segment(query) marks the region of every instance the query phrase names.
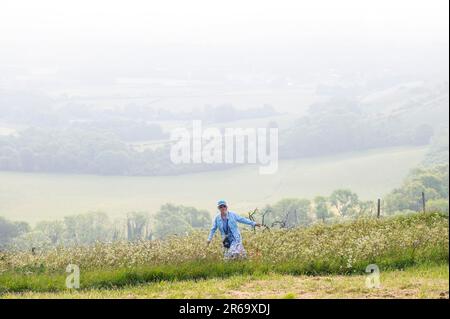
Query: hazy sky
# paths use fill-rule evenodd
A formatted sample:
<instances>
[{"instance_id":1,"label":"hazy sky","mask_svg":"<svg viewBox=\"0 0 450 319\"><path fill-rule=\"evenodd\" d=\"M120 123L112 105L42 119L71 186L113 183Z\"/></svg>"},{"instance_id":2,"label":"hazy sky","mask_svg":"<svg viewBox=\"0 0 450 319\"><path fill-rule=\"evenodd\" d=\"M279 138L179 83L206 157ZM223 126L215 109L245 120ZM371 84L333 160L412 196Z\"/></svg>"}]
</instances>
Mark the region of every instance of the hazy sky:
<instances>
[{"instance_id":1,"label":"hazy sky","mask_svg":"<svg viewBox=\"0 0 450 319\"><path fill-rule=\"evenodd\" d=\"M353 40L390 43L401 39L405 45L429 45L433 43L448 43L448 16L449 2L445 0L360 0L272 1L251 1L179 0L149 1L129 0L125 1L103 0L79 0L75 1L57 0L2 0L0 7L0 35L2 56L17 56L17 51L27 48L34 52L26 52L42 56L51 55L53 50L62 50L92 46L185 44L228 45L279 43L283 44L317 42L321 39Z\"/></svg>"},{"instance_id":2,"label":"hazy sky","mask_svg":"<svg viewBox=\"0 0 450 319\"><path fill-rule=\"evenodd\" d=\"M256 42L265 41L269 37L273 40L283 41L292 36L307 38L311 36L362 36L383 35L391 39L400 35L419 42L430 37L442 41L444 35L448 33L448 1L444 0L365 0L278 1L220 1L208 0L178 1L142 1L80 0L76 1L56 0L2 0L0 14L0 26L2 42L8 45L24 44L28 41L34 43L42 41L54 45L79 44L96 43L100 38L107 43L127 42L164 43L225 43L238 44L243 41Z\"/></svg>"},{"instance_id":3,"label":"hazy sky","mask_svg":"<svg viewBox=\"0 0 450 319\"><path fill-rule=\"evenodd\" d=\"M375 68L404 64L406 70L420 66L425 69L448 68L449 0L338 0L291 1L237 0L218 1L212 0L166 0L162 1L134 0L38 0L1 0L0 5L0 70L3 74L3 83L9 83L9 75L26 71L28 75L44 76L58 72L59 77L68 78L67 74L83 73L82 79L92 79L99 76L111 78L125 76L148 76L149 69L171 68L184 76L193 70L205 73L216 67L226 70L245 70L246 65L267 73L293 69L301 65L312 68L332 67L336 64L351 67L358 63Z\"/></svg>"}]
</instances>

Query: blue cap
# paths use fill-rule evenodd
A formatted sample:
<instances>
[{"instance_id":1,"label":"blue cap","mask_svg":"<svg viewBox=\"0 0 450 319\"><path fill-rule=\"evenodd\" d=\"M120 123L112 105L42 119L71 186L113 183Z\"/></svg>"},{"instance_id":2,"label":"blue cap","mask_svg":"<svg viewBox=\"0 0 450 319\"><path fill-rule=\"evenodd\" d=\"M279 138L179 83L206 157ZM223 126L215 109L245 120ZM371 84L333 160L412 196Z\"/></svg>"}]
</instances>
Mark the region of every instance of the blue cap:
<instances>
[{"instance_id":1,"label":"blue cap","mask_svg":"<svg viewBox=\"0 0 450 319\"><path fill-rule=\"evenodd\" d=\"M217 207L224 205L227 206L227 204L225 200L219 200L217 203Z\"/></svg>"}]
</instances>

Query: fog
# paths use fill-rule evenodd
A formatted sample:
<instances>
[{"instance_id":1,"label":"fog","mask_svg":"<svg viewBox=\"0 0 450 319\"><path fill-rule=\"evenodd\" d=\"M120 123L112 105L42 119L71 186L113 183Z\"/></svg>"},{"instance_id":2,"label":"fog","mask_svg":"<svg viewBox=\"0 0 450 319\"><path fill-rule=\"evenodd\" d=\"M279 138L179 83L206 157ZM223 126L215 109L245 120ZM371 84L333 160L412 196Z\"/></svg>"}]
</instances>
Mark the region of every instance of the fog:
<instances>
[{"instance_id":1,"label":"fog","mask_svg":"<svg viewBox=\"0 0 450 319\"><path fill-rule=\"evenodd\" d=\"M445 0L393 0L364 1L360 0L276 1L136 1L2 0L0 6L0 215L15 220L37 221L93 211L100 211L118 216L134 211L154 213L165 203L182 204L212 211L217 198L229 197L236 208L243 211L275 202L287 197L313 198L317 195L329 196L336 189L351 189L366 201L382 197L401 185L412 169L434 167L448 162L448 137L449 3ZM272 156L249 155L241 161L225 161L221 152L206 160L194 153L179 158L199 158L199 162L173 161L173 131L181 128L189 135L196 120L218 138L206 150L222 147L227 129L254 130L252 134L277 130L268 149L278 151ZM269 164L275 168L268 177L258 174L258 170ZM238 146L247 154L248 149L258 150L256 145ZM270 163L252 162L247 159L270 158ZM195 139L187 135L188 150ZM392 210L414 209L414 204ZM434 199L448 198L448 193Z\"/></svg>"},{"instance_id":2,"label":"fog","mask_svg":"<svg viewBox=\"0 0 450 319\"><path fill-rule=\"evenodd\" d=\"M416 80L431 79L446 79L448 72L448 2L444 0L428 2L419 0L409 1L317 1L306 3L295 1L126 1L11 1L2 1L0 13L0 85L2 89L40 92L55 97L63 95L89 97L105 97L119 94L124 97L149 96L175 98L170 107L189 108L209 104L233 102L237 107L270 103L281 110L294 112L312 99L303 100L297 96L302 94L301 88L284 99L278 96L280 86L304 86L330 81L336 76L344 77L343 81L353 81L370 78L380 78L389 81L393 74ZM198 96L198 100L185 102L180 97ZM234 97L243 94L243 103ZM149 85L165 86L162 90ZM249 86L258 92L249 92Z\"/></svg>"}]
</instances>

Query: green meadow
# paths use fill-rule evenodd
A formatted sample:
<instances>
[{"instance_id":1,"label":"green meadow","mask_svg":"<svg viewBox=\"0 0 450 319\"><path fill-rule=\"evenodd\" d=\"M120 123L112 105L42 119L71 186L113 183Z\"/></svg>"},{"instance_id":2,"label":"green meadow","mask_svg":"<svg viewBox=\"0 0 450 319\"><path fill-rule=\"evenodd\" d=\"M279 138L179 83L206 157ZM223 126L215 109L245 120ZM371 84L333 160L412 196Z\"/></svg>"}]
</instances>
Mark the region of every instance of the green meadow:
<instances>
[{"instance_id":1,"label":"green meadow","mask_svg":"<svg viewBox=\"0 0 450 319\"><path fill-rule=\"evenodd\" d=\"M147 177L75 175L5 172L0 172L0 215L13 220L25 220L33 223L45 219L53 220L67 215L97 211L103 211L114 217L120 217L130 211L146 211L151 213L157 211L162 204L169 202L213 211L215 201L219 198L227 198L235 212L246 211L287 197L312 198L317 195L328 195L334 190L340 188L349 188L356 192L362 199L375 199L382 196L401 184L408 171L419 164L427 150L426 146L375 150L344 154L337 156L295 160L284 160L279 162L278 173L271 175L258 175L258 166L249 166L227 170L174 176L151 176Z\"/></svg>"},{"instance_id":2,"label":"green meadow","mask_svg":"<svg viewBox=\"0 0 450 319\"><path fill-rule=\"evenodd\" d=\"M218 239L206 248L204 241L205 233L201 232L182 237L175 236L163 241L101 243L91 246L60 247L35 254L29 251L0 253L0 297L51 297L90 297L99 298L135 296L152 298L267 297L288 297L292 298L321 297L383 297L387 298L406 297L428 298L448 297L448 216L440 213L415 213L385 218L362 218L332 225L318 224L310 227L266 232L261 231L244 233L244 242L249 254L248 259L223 261ZM72 292L65 287L68 263L78 265L80 272L80 292ZM369 264L377 266L375 275L381 275L381 286L389 290L367 289L374 287L365 285ZM243 294L239 296L226 295L232 291ZM226 289L233 283L237 284L235 289ZM283 285L284 280L293 285Z\"/></svg>"},{"instance_id":3,"label":"green meadow","mask_svg":"<svg viewBox=\"0 0 450 319\"><path fill-rule=\"evenodd\" d=\"M448 285L449 271L448 265L440 265L430 266L426 265L399 270L381 271L380 276L380 288L369 288L365 285L367 276L363 275L346 276L342 275L324 276L310 276L302 275L298 276L275 274L241 275L232 276L227 278L213 278L209 279L178 281L163 281L132 286L128 286L118 289L94 289L77 291L69 290L58 292L33 292L11 293L5 294L2 298L24 298L28 299L39 298L84 298L93 298L97 299L106 298L144 299L153 298L173 298L177 299L200 298L234 298L238 299L253 298L313 299L322 298L368 298L373 299L388 298L392 299L404 298L408 299L415 298L443 298L448 299L449 295Z\"/></svg>"}]
</instances>

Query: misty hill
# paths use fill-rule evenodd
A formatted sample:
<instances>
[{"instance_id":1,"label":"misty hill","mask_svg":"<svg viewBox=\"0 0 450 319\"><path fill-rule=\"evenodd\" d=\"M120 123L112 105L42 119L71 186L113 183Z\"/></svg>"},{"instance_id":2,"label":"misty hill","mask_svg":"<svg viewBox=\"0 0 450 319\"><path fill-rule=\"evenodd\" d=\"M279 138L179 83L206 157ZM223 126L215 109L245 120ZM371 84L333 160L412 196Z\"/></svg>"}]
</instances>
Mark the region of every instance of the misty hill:
<instances>
[{"instance_id":1,"label":"misty hill","mask_svg":"<svg viewBox=\"0 0 450 319\"><path fill-rule=\"evenodd\" d=\"M448 83L408 82L387 88L353 96L321 98L310 106L305 115L289 121L282 121L273 107L266 105L259 108L239 109L229 105L205 107L197 112L173 112L167 110L159 114L155 109L137 105L124 108L77 107L73 105L57 106L51 99L37 98L37 108L26 108L34 103L34 95L24 96L0 95L0 121L10 128L19 127L15 134L0 136L0 170L15 171L73 173L111 175L173 175L230 168L243 164L217 164L179 165L171 163L169 137L171 128L178 126L189 126L196 117L215 127L233 126L235 122L248 127L274 126L279 128L280 159L289 159L328 156L343 153L389 147L428 145L432 140L438 141L448 128ZM149 149L135 143L154 140L158 143Z\"/></svg>"}]
</instances>

